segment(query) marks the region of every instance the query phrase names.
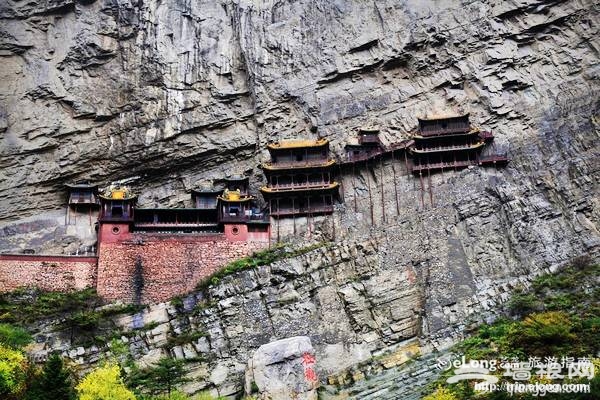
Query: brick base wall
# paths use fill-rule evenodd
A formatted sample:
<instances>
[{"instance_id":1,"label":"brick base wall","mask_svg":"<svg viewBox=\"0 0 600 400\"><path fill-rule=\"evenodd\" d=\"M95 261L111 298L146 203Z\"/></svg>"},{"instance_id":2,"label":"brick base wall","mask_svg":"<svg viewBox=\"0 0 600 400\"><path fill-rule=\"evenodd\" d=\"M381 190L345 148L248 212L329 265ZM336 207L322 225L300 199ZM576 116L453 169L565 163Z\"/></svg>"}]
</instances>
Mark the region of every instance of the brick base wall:
<instances>
[{"instance_id":1,"label":"brick base wall","mask_svg":"<svg viewBox=\"0 0 600 400\"><path fill-rule=\"evenodd\" d=\"M8 292L23 287L35 287L48 291L60 291L64 292L94 287L96 283L96 271L97 259L93 257L59 256L19 255L0 255L0 292Z\"/></svg>"},{"instance_id":2,"label":"brick base wall","mask_svg":"<svg viewBox=\"0 0 600 400\"><path fill-rule=\"evenodd\" d=\"M121 300L125 302L135 302L148 303L165 301L173 297L193 290L198 282L209 276L227 263L250 254L255 251L268 246L268 242L231 242L222 234L199 236L139 233L130 233L126 241L102 242L99 251L97 290L102 297L108 300Z\"/></svg>"}]
</instances>

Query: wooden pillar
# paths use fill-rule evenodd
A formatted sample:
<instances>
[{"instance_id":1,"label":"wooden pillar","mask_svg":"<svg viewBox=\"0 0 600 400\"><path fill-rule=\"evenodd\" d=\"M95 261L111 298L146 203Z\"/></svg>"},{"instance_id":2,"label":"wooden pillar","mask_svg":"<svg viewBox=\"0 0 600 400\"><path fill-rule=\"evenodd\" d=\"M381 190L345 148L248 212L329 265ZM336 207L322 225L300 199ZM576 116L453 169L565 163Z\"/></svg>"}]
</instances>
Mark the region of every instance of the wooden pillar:
<instances>
[{"instance_id":1,"label":"wooden pillar","mask_svg":"<svg viewBox=\"0 0 600 400\"><path fill-rule=\"evenodd\" d=\"M311 237L312 232L311 223L311 214L310 199L310 195L308 195L306 199L307 201L307 206L308 210L307 219L309 234L309 240Z\"/></svg>"},{"instance_id":2,"label":"wooden pillar","mask_svg":"<svg viewBox=\"0 0 600 400\"><path fill-rule=\"evenodd\" d=\"M428 182L429 190L430 202L433 209L434 204L433 203L433 196L431 180L431 170L428 170Z\"/></svg>"},{"instance_id":3,"label":"wooden pillar","mask_svg":"<svg viewBox=\"0 0 600 400\"><path fill-rule=\"evenodd\" d=\"M296 234L296 230L295 215L295 199L296 198L292 197L292 209L293 215L292 213L293 223L293 230L294 234Z\"/></svg>"},{"instance_id":4,"label":"wooden pillar","mask_svg":"<svg viewBox=\"0 0 600 400\"><path fill-rule=\"evenodd\" d=\"M355 165L353 161L352 164L352 183L354 194L353 193L354 207L354 212L357 213L357 194L355 182Z\"/></svg>"},{"instance_id":5,"label":"wooden pillar","mask_svg":"<svg viewBox=\"0 0 600 400\"><path fill-rule=\"evenodd\" d=\"M338 174L340 182L341 201L344 202L345 202L345 190L343 181L343 177L341 167L341 165L338 165ZM325 184L325 181L324 182Z\"/></svg>"},{"instance_id":6,"label":"wooden pillar","mask_svg":"<svg viewBox=\"0 0 600 400\"><path fill-rule=\"evenodd\" d=\"M272 211L272 199L269 199L269 218L268 237L269 241L268 243L268 247L271 248L271 221L273 220Z\"/></svg>"},{"instance_id":7,"label":"wooden pillar","mask_svg":"<svg viewBox=\"0 0 600 400\"><path fill-rule=\"evenodd\" d=\"M280 215L279 215L278 215L277 222L277 241L279 244L280 240ZM280 206L279 198L277 198L277 211L278 213L279 214L281 213Z\"/></svg>"},{"instance_id":8,"label":"wooden pillar","mask_svg":"<svg viewBox=\"0 0 600 400\"><path fill-rule=\"evenodd\" d=\"M420 184L421 188L420 192L421 194L421 199L422 209L424 209L424 191L425 191L423 179L422 175L422 171L419 171Z\"/></svg>"},{"instance_id":9,"label":"wooden pillar","mask_svg":"<svg viewBox=\"0 0 600 400\"><path fill-rule=\"evenodd\" d=\"M385 211L385 207L384 186L384 176L383 159L383 155L380 155L380 173L381 179L380 188L381 192L382 212L382 221L384 225L386 221Z\"/></svg>"},{"instance_id":10,"label":"wooden pillar","mask_svg":"<svg viewBox=\"0 0 600 400\"><path fill-rule=\"evenodd\" d=\"M370 178L369 176L370 172L368 160L367 159L366 167L367 165L366 172L367 182L369 198L370 207L371 223L374 227L375 226L374 215L373 205L371 189L370 184Z\"/></svg>"},{"instance_id":11,"label":"wooden pillar","mask_svg":"<svg viewBox=\"0 0 600 400\"><path fill-rule=\"evenodd\" d=\"M395 153L396 152L392 151L392 162L393 180L394 188L396 205L397 213L398 216L399 214L399 203L397 187L397 179L395 169L395 165L394 165L396 160L395 157Z\"/></svg>"}]
</instances>

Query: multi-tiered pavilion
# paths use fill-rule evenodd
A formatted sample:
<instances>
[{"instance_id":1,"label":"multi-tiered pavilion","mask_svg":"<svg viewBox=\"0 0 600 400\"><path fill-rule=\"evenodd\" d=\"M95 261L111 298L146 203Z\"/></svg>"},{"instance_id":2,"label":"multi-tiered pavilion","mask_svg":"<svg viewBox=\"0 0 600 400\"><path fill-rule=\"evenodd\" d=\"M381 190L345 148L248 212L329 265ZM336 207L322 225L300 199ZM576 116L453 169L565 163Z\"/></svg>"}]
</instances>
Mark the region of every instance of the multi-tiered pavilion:
<instances>
[{"instance_id":1,"label":"multi-tiered pavilion","mask_svg":"<svg viewBox=\"0 0 600 400\"><path fill-rule=\"evenodd\" d=\"M269 207L270 216L277 218L300 216L307 216L332 213L334 200L337 195L339 184L333 180L333 167L336 161L329 156L329 143L327 139L320 138L315 140L295 140L272 143L267 146L271 156L271 161L262 165L268 184L260 189Z\"/></svg>"}]
</instances>

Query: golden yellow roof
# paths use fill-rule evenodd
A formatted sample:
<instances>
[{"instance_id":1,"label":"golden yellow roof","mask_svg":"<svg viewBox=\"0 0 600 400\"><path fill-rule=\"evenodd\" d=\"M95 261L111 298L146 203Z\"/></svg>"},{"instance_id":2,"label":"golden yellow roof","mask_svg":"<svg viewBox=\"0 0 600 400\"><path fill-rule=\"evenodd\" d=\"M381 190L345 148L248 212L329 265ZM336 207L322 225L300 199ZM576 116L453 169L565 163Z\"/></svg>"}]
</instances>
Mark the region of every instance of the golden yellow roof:
<instances>
[{"instance_id":1,"label":"golden yellow roof","mask_svg":"<svg viewBox=\"0 0 600 400\"><path fill-rule=\"evenodd\" d=\"M297 148L316 147L320 147L328 144L329 143L328 139L321 138L316 140L287 140L276 143L272 143L267 145L268 148L272 150L277 149L290 149Z\"/></svg>"},{"instance_id":2,"label":"golden yellow roof","mask_svg":"<svg viewBox=\"0 0 600 400\"><path fill-rule=\"evenodd\" d=\"M132 199L136 197L130 190L127 186L110 186L102 193L98 195L105 200L128 200Z\"/></svg>"},{"instance_id":3,"label":"golden yellow roof","mask_svg":"<svg viewBox=\"0 0 600 400\"><path fill-rule=\"evenodd\" d=\"M228 190L226 188L222 195L217 197L219 199L228 202L243 202L252 200L254 198L251 196L242 196L240 190Z\"/></svg>"},{"instance_id":4,"label":"golden yellow roof","mask_svg":"<svg viewBox=\"0 0 600 400\"><path fill-rule=\"evenodd\" d=\"M295 169L318 168L328 167L335 164L335 160L331 159L325 162L305 163L298 162L298 164L289 164L279 165L276 163L267 162L262 164L262 168L268 170L282 170Z\"/></svg>"},{"instance_id":5,"label":"golden yellow roof","mask_svg":"<svg viewBox=\"0 0 600 400\"><path fill-rule=\"evenodd\" d=\"M338 181L325 185L313 187L301 188L278 189L274 189L266 186L261 187L261 192L266 193L294 192L312 191L317 190L327 190L337 188L339 185Z\"/></svg>"}]
</instances>

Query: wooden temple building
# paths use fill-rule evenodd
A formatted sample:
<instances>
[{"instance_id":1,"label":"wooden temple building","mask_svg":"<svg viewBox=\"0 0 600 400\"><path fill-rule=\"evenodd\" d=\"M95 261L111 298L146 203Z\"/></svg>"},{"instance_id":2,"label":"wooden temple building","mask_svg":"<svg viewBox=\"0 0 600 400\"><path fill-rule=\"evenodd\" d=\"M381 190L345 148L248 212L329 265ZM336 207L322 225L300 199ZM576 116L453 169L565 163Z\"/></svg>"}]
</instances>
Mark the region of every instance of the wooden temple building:
<instances>
[{"instance_id":1,"label":"wooden temple building","mask_svg":"<svg viewBox=\"0 0 600 400\"><path fill-rule=\"evenodd\" d=\"M416 174L447 169L454 169L477 165L505 165L508 161L507 154L483 154L484 145L493 142L493 133L485 132L471 126L468 114L457 116L441 116L429 118L419 118L419 124L418 131L413 137L414 142L410 148L413 160L412 172Z\"/></svg>"},{"instance_id":2,"label":"wooden temple building","mask_svg":"<svg viewBox=\"0 0 600 400\"><path fill-rule=\"evenodd\" d=\"M219 180L225 187L207 187L191 190L192 202L192 208L142 208L136 207L136 199L126 187L112 186L100 195L101 209L99 219L101 230L103 223L117 223L126 226L128 232L181 233L224 233L236 239L245 240L249 232L264 234L269 232L269 225L268 216L255 206L254 197L248 194L248 177L235 177ZM117 228L111 233L118 234L123 226Z\"/></svg>"},{"instance_id":3,"label":"wooden temple building","mask_svg":"<svg viewBox=\"0 0 600 400\"><path fill-rule=\"evenodd\" d=\"M92 214L97 212L100 205L98 194L98 185L93 185L86 181L82 181L72 184L67 184L68 194L66 219L65 223L70 225L72 222L72 210L76 213L87 213L88 215L90 226L92 223Z\"/></svg>"},{"instance_id":4,"label":"wooden temple building","mask_svg":"<svg viewBox=\"0 0 600 400\"><path fill-rule=\"evenodd\" d=\"M337 163L330 157L328 140L320 138L316 140L296 140L273 143L267 146L271 156L271 161L264 163L262 167L268 184L260 189L268 205L270 216L277 218L329 214L333 212L334 199L338 196L338 183L333 180L333 166Z\"/></svg>"},{"instance_id":5,"label":"wooden temple building","mask_svg":"<svg viewBox=\"0 0 600 400\"><path fill-rule=\"evenodd\" d=\"M413 140L405 140L385 146L379 137L380 129L368 127L359 129L358 137L356 143L348 144L345 145L346 155L346 159L342 164L353 164L376 159L382 156L393 155L397 151L403 151L413 144Z\"/></svg>"}]
</instances>

